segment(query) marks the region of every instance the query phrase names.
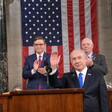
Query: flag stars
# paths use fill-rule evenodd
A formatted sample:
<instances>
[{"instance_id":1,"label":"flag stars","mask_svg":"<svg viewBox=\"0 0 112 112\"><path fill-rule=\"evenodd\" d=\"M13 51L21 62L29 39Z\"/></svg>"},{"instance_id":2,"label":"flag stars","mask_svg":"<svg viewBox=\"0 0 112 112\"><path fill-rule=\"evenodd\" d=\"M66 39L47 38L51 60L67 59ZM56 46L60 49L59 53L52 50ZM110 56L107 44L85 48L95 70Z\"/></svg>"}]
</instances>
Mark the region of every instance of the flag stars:
<instances>
[{"instance_id":1,"label":"flag stars","mask_svg":"<svg viewBox=\"0 0 112 112\"><path fill-rule=\"evenodd\" d=\"M36 33L37 32L33 32L34 36Z\"/></svg>"},{"instance_id":2,"label":"flag stars","mask_svg":"<svg viewBox=\"0 0 112 112\"><path fill-rule=\"evenodd\" d=\"M39 12L36 12L36 14L39 14Z\"/></svg>"},{"instance_id":3,"label":"flag stars","mask_svg":"<svg viewBox=\"0 0 112 112\"><path fill-rule=\"evenodd\" d=\"M48 41L51 43L52 43L52 40Z\"/></svg>"},{"instance_id":4,"label":"flag stars","mask_svg":"<svg viewBox=\"0 0 112 112\"><path fill-rule=\"evenodd\" d=\"M45 32L46 31L49 29L45 28Z\"/></svg>"},{"instance_id":5,"label":"flag stars","mask_svg":"<svg viewBox=\"0 0 112 112\"><path fill-rule=\"evenodd\" d=\"M31 12L27 12L30 14L31 14Z\"/></svg>"},{"instance_id":6,"label":"flag stars","mask_svg":"<svg viewBox=\"0 0 112 112\"><path fill-rule=\"evenodd\" d=\"M35 16L32 17L35 18Z\"/></svg>"},{"instance_id":7,"label":"flag stars","mask_svg":"<svg viewBox=\"0 0 112 112\"><path fill-rule=\"evenodd\" d=\"M27 10L26 6L24 9L25 10Z\"/></svg>"},{"instance_id":8,"label":"flag stars","mask_svg":"<svg viewBox=\"0 0 112 112\"><path fill-rule=\"evenodd\" d=\"M41 29L37 28L38 31Z\"/></svg>"},{"instance_id":9,"label":"flag stars","mask_svg":"<svg viewBox=\"0 0 112 112\"><path fill-rule=\"evenodd\" d=\"M35 10L35 8L32 8L32 10Z\"/></svg>"},{"instance_id":10,"label":"flag stars","mask_svg":"<svg viewBox=\"0 0 112 112\"><path fill-rule=\"evenodd\" d=\"M54 39L57 37L53 36Z\"/></svg>"},{"instance_id":11,"label":"flag stars","mask_svg":"<svg viewBox=\"0 0 112 112\"><path fill-rule=\"evenodd\" d=\"M43 24L40 25L43 26Z\"/></svg>"},{"instance_id":12,"label":"flag stars","mask_svg":"<svg viewBox=\"0 0 112 112\"><path fill-rule=\"evenodd\" d=\"M50 8L47 9L50 10Z\"/></svg>"},{"instance_id":13,"label":"flag stars","mask_svg":"<svg viewBox=\"0 0 112 112\"><path fill-rule=\"evenodd\" d=\"M59 26L58 22L56 25L57 26Z\"/></svg>"},{"instance_id":14,"label":"flag stars","mask_svg":"<svg viewBox=\"0 0 112 112\"><path fill-rule=\"evenodd\" d=\"M36 4L36 6L39 6L39 4Z\"/></svg>"},{"instance_id":15,"label":"flag stars","mask_svg":"<svg viewBox=\"0 0 112 112\"><path fill-rule=\"evenodd\" d=\"M56 7L56 10L58 10L58 7Z\"/></svg>"},{"instance_id":16,"label":"flag stars","mask_svg":"<svg viewBox=\"0 0 112 112\"><path fill-rule=\"evenodd\" d=\"M25 15L25 18L27 18L27 15Z\"/></svg>"},{"instance_id":17,"label":"flag stars","mask_svg":"<svg viewBox=\"0 0 112 112\"><path fill-rule=\"evenodd\" d=\"M27 43L30 41L26 40L26 44Z\"/></svg>"},{"instance_id":18,"label":"flag stars","mask_svg":"<svg viewBox=\"0 0 112 112\"><path fill-rule=\"evenodd\" d=\"M55 28L52 29L55 30Z\"/></svg>"},{"instance_id":19,"label":"flag stars","mask_svg":"<svg viewBox=\"0 0 112 112\"><path fill-rule=\"evenodd\" d=\"M39 22L39 20L36 21Z\"/></svg>"},{"instance_id":20,"label":"flag stars","mask_svg":"<svg viewBox=\"0 0 112 112\"><path fill-rule=\"evenodd\" d=\"M48 25L51 26L51 24Z\"/></svg>"},{"instance_id":21,"label":"flag stars","mask_svg":"<svg viewBox=\"0 0 112 112\"><path fill-rule=\"evenodd\" d=\"M31 20L28 21L31 22Z\"/></svg>"},{"instance_id":22,"label":"flag stars","mask_svg":"<svg viewBox=\"0 0 112 112\"><path fill-rule=\"evenodd\" d=\"M43 16L40 16L40 18L43 18Z\"/></svg>"},{"instance_id":23,"label":"flag stars","mask_svg":"<svg viewBox=\"0 0 112 112\"><path fill-rule=\"evenodd\" d=\"M55 22L55 20L52 20L52 22Z\"/></svg>"},{"instance_id":24,"label":"flag stars","mask_svg":"<svg viewBox=\"0 0 112 112\"><path fill-rule=\"evenodd\" d=\"M31 6L31 4L28 4L28 6Z\"/></svg>"},{"instance_id":25,"label":"flag stars","mask_svg":"<svg viewBox=\"0 0 112 112\"><path fill-rule=\"evenodd\" d=\"M47 22L47 20L44 21Z\"/></svg>"},{"instance_id":26,"label":"flag stars","mask_svg":"<svg viewBox=\"0 0 112 112\"><path fill-rule=\"evenodd\" d=\"M60 12L61 13L59 9L60 9L60 2L59 0L55 0L53 3L52 0L47 0L46 2L43 0L38 0L40 1L35 0L31 0L31 2L29 2L26 0L25 0L27 3L26 2L23 8L22 7L23 13L22 17L24 18L23 24L24 34L23 34L26 39L27 44L30 45L31 40L31 38L32 40L35 35L43 35L47 41L47 44L52 46L53 44L58 45L56 44L60 45L60 41L61 42L59 38L57 37L61 36L61 28L60 30L61 24ZM35 3L32 3L33 2Z\"/></svg>"},{"instance_id":27,"label":"flag stars","mask_svg":"<svg viewBox=\"0 0 112 112\"><path fill-rule=\"evenodd\" d=\"M60 42L58 39L57 42Z\"/></svg>"},{"instance_id":28,"label":"flag stars","mask_svg":"<svg viewBox=\"0 0 112 112\"><path fill-rule=\"evenodd\" d=\"M48 16L48 18L51 18L51 16Z\"/></svg>"},{"instance_id":29,"label":"flag stars","mask_svg":"<svg viewBox=\"0 0 112 112\"><path fill-rule=\"evenodd\" d=\"M26 26L28 26L27 22L25 25Z\"/></svg>"},{"instance_id":30,"label":"flag stars","mask_svg":"<svg viewBox=\"0 0 112 112\"><path fill-rule=\"evenodd\" d=\"M52 14L55 14L55 12L52 12Z\"/></svg>"},{"instance_id":31,"label":"flag stars","mask_svg":"<svg viewBox=\"0 0 112 112\"><path fill-rule=\"evenodd\" d=\"M45 36L46 39L49 37Z\"/></svg>"},{"instance_id":32,"label":"flag stars","mask_svg":"<svg viewBox=\"0 0 112 112\"><path fill-rule=\"evenodd\" d=\"M34 23L33 26L36 26Z\"/></svg>"},{"instance_id":33,"label":"flag stars","mask_svg":"<svg viewBox=\"0 0 112 112\"><path fill-rule=\"evenodd\" d=\"M58 14L56 17L57 18L59 18Z\"/></svg>"},{"instance_id":34,"label":"flag stars","mask_svg":"<svg viewBox=\"0 0 112 112\"><path fill-rule=\"evenodd\" d=\"M33 36L28 37L31 39L32 37Z\"/></svg>"},{"instance_id":35,"label":"flag stars","mask_svg":"<svg viewBox=\"0 0 112 112\"><path fill-rule=\"evenodd\" d=\"M28 34L28 32L25 32L25 34Z\"/></svg>"},{"instance_id":36,"label":"flag stars","mask_svg":"<svg viewBox=\"0 0 112 112\"><path fill-rule=\"evenodd\" d=\"M29 30L32 30L32 28L29 28Z\"/></svg>"},{"instance_id":37,"label":"flag stars","mask_svg":"<svg viewBox=\"0 0 112 112\"><path fill-rule=\"evenodd\" d=\"M53 2L52 5L53 6L54 6Z\"/></svg>"},{"instance_id":38,"label":"flag stars","mask_svg":"<svg viewBox=\"0 0 112 112\"><path fill-rule=\"evenodd\" d=\"M46 6L46 4L43 5Z\"/></svg>"},{"instance_id":39,"label":"flag stars","mask_svg":"<svg viewBox=\"0 0 112 112\"><path fill-rule=\"evenodd\" d=\"M43 8L40 8L40 10L43 10Z\"/></svg>"}]
</instances>

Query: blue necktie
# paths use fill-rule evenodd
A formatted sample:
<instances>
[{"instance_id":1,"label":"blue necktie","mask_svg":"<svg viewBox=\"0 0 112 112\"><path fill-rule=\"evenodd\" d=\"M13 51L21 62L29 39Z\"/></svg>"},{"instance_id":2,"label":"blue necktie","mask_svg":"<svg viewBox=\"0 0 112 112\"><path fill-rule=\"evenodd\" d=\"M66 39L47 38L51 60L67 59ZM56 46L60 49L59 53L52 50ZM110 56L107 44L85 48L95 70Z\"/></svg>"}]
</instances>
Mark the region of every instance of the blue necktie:
<instances>
[{"instance_id":1,"label":"blue necktie","mask_svg":"<svg viewBox=\"0 0 112 112\"><path fill-rule=\"evenodd\" d=\"M78 78L80 86L81 89L83 86L83 79L82 75L84 74L80 73L79 72L79 77Z\"/></svg>"}]
</instances>

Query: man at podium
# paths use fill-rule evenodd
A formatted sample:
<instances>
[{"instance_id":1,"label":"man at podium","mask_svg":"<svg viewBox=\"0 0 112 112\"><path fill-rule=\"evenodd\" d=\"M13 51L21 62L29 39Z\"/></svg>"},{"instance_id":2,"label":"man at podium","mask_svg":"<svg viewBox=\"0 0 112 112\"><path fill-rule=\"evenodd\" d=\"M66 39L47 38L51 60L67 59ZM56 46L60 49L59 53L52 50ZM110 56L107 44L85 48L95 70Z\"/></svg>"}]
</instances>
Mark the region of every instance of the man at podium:
<instances>
[{"instance_id":1,"label":"man at podium","mask_svg":"<svg viewBox=\"0 0 112 112\"><path fill-rule=\"evenodd\" d=\"M80 50L75 50L71 53L70 57L71 63L74 69L74 71L66 73L65 72L62 78L57 78L57 72L55 72L57 67L57 59L59 63L59 58L57 54L52 54L51 56L50 63L51 61L51 66L53 70L53 71L50 76L50 83L53 87L58 88L84 88L85 92L84 93L84 112L109 112L109 107L108 94L107 89L103 76L103 74L99 71L92 70L92 69L87 67L86 62L87 64L87 58L85 54L82 50L78 49Z\"/></svg>"}]
</instances>

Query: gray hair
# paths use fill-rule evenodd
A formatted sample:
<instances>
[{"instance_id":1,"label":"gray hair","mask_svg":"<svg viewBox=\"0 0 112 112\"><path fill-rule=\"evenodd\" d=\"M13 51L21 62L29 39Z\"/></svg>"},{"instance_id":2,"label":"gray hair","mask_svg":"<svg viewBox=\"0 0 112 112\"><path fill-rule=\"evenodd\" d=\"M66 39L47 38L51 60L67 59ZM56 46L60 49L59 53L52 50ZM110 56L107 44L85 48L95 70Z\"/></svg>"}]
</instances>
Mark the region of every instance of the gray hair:
<instances>
[{"instance_id":1,"label":"gray hair","mask_svg":"<svg viewBox=\"0 0 112 112\"><path fill-rule=\"evenodd\" d=\"M79 51L81 51L85 57L86 55L84 51L85 50L80 49L76 49L72 51L70 55L70 59L71 58L73 53L78 50Z\"/></svg>"}]
</instances>

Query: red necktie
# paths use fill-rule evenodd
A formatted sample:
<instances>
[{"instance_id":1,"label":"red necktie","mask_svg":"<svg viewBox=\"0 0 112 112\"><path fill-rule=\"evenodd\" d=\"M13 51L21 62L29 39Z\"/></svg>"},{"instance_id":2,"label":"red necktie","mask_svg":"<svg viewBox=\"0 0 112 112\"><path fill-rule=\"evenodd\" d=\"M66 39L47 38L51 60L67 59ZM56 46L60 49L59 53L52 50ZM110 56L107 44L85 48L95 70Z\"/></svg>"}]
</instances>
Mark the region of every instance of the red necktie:
<instances>
[{"instance_id":1,"label":"red necktie","mask_svg":"<svg viewBox=\"0 0 112 112\"><path fill-rule=\"evenodd\" d=\"M42 88L42 87L41 83L39 83L38 88L40 91Z\"/></svg>"},{"instance_id":2,"label":"red necktie","mask_svg":"<svg viewBox=\"0 0 112 112\"><path fill-rule=\"evenodd\" d=\"M41 57L40 55L39 57L39 61L38 59L39 63L39 67L41 67L42 62ZM40 91L42 88L42 87L41 83L39 83L38 88Z\"/></svg>"},{"instance_id":3,"label":"red necktie","mask_svg":"<svg viewBox=\"0 0 112 112\"><path fill-rule=\"evenodd\" d=\"M39 61L38 59L39 63L39 67L41 67L42 62L41 57L40 55L39 57Z\"/></svg>"}]
</instances>

